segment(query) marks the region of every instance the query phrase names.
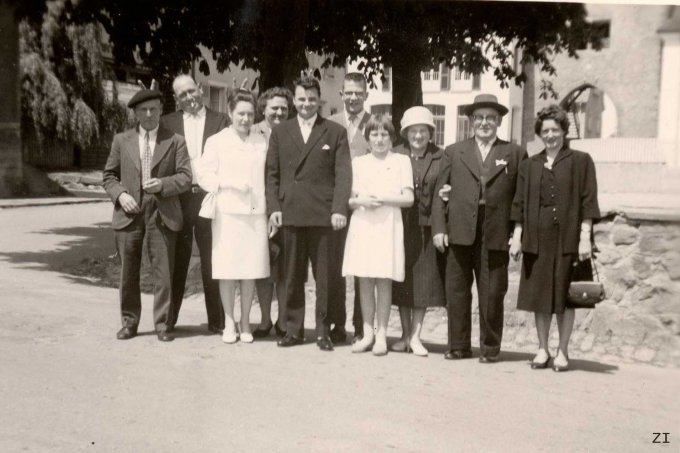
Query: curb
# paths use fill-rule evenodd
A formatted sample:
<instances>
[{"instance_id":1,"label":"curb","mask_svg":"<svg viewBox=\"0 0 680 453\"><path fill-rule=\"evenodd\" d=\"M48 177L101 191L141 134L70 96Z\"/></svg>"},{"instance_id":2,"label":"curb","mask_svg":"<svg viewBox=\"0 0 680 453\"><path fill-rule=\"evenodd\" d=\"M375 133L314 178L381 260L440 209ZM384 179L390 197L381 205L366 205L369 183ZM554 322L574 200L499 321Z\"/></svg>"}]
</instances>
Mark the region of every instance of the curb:
<instances>
[{"instance_id":1,"label":"curb","mask_svg":"<svg viewBox=\"0 0 680 453\"><path fill-rule=\"evenodd\" d=\"M7 209L27 207L41 207L48 206L67 205L82 204L95 203L110 202L110 200L105 198L71 198L73 199L63 198L52 199L46 198L41 198L39 199L10 199L0 200L0 209Z\"/></svg>"}]
</instances>

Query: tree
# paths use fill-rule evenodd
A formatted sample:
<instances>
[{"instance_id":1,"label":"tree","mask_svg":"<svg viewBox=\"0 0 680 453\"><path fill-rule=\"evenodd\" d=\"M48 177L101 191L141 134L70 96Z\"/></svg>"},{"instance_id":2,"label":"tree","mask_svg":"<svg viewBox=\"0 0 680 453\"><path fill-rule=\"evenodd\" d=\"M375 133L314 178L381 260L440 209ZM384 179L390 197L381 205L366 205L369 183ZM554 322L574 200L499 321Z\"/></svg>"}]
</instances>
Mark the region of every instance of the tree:
<instances>
[{"instance_id":1,"label":"tree","mask_svg":"<svg viewBox=\"0 0 680 453\"><path fill-rule=\"evenodd\" d=\"M34 138L39 151L43 153L50 147L77 148L82 151L96 149L100 143L99 138L108 138L128 121L125 109L115 100L107 101L102 83L106 72L101 50L101 36L99 26L94 23L76 24L68 20L73 6L69 0L47 2L45 12L40 18L24 19L20 24L20 57L22 104L22 135L26 138Z\"/></svg>"}]
</instances>

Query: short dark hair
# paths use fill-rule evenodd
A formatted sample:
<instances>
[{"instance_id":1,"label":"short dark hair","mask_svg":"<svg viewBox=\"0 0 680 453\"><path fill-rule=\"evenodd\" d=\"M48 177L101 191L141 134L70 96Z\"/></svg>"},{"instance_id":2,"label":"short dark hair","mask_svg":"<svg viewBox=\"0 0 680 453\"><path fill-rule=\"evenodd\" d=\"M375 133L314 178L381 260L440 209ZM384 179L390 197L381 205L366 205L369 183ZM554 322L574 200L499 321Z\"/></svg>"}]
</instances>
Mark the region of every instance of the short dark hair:
<instances>
[{"instance_id":1,"label":"short dark hair","mask_svg":"<svg viewBox=\"0 0 680 453\"><path fill-rule=\"evenodd\" d=\"M252 92L244 89L239 89L232 90L228 99L228 108L230 112L234 110L236 106L239 102L247 102L251 104L255 110L257 108L256 101L255 97Z\"/></svg>"},{"instance_id":2,"label":"short dark hair","mask_svg":"<svg viewBox=\"0 0 680 453\"><path fill-rule=\"evenodd\" d=\"M318 80L316 78L307 76L303 76L298 79L294 81L293 86L295 90L299 86L306 90L315 89L320 98L321 94L320 85Z\"/></svg>"},{"instance_id":3,"label":"short dark hair","mask_svg":"<svg viewBox=\"0 0 680 453\"><path fill-rule=\"evenodd\" d=\"M396 144L397 136L393 125L391 116L387 114L379 114L377 115L372 115L367 122L365 127L364 134L364 138L368 141L371 131L376 130L383 129L387 131L393 144Z\"/></svg>"},{"instance_id":4,"label":"short dark hair","mask_svg":"<svg viewBox=\"0 0 680 453\"><path fill-rule=\"evenodd\" d=\"M292 102L293 96L290 90L286 88L277 86L268 89L259 96L257 102L257 106L258 112L261 116L263 114L266 107L268 101L276 97L281 97L286 99L288 106L289 112L292 111Z\"/></svg>"},{"instance_id":5,"label":"short dark hair","mask_svg":"<svg viewBox=\"0 0 680 453\"><path fill-rule=\"evenodd\" d=\"M549 120L553 120L559 125L566 135L569 130L569 120L566 111L556 104L552 104L544 108L538 112L535 123L535 133L540 136L540 132L544 121Z\"/></svg>"},{"instance_id":6,"label":"short dark hair","mask_svg":"<svg viewBox=\"0 0 680 453\"><path fill-rule=\"evenodd\" d=\"M351 81L351 82L360 83L363 85L365 92L367 89L367 82L363 74L362 74L358 72L350 72L345 74L343 81L343 91L344 89L344 82Z\"/></svg>"}]
</instances>

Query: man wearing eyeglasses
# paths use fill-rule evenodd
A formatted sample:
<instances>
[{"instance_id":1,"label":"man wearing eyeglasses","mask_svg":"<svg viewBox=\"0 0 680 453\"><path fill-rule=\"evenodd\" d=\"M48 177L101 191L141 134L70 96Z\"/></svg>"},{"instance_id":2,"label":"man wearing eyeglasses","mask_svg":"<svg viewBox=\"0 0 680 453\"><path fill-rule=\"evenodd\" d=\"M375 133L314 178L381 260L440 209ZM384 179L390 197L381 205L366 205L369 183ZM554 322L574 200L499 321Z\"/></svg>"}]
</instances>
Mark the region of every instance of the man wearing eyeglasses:
<instances>
[{"instance_id":1,"label":"man wearing eyeglasses","mask_svg":"<svg viewBox=\"0 0 680 453\"><path fill-rule=\"evenodd\" d=\"M498 361L501 347L504 309L503 301L508 287L509 240L512 233L510 211L515 191L518 167L521 160L526 158L526 152L516 145L497 138L497 131L508 108L498 103L495 95L481 94L476 96L474 102L464 107L464 111L471 119L474 130L474 137L447 147L443 156L436 188L443 196L434 196L432 210L433 245L442 253L447 253L446 292L448 311L448 350L444 357L451 360L471 358L471 327L472 283L476 283L478 297L480 332L480 363L494 363Z\"/></svg>"}]
</instances>

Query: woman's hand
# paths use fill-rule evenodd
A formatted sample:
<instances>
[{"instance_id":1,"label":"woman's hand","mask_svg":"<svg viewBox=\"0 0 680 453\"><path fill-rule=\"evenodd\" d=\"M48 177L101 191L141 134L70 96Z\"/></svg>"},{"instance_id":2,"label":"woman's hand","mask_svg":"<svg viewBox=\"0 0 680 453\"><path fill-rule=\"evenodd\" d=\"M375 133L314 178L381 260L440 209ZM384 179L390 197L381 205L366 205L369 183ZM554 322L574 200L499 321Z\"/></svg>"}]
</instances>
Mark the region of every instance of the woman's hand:
<instances>
[{"instance_id":1,"label":"woman's hand","mask_svg":"<svg viewBox=\"0 0 680 453\"><path fill-rule=\"evenodd\" d=\"M513 236L510 240L510 247L509 252L510 256L514 261L518 261L520 259L521 255L521 239Z\"/></svg>"},{"instance_id":2,"label":"woman's hand","mask_svg":"<svg viewBox=\"0 0 680 453\"><path fill-rule=\"evenodd\" d=\"M371 195L358 195L354 198L356 205L369 209L374 209L381 206L383 204L378 197Z\"/></svg>"},{"instance_id":3,"label":"woman's hand","mask_svg":"<svg viewBox=\"0 0 680 453\"><path fill-rule=\"evenodd\" d=\"M582 237L579 241L578 252L580 261L584 261L592 257L592 245L589 237L587 239Z\"/></svg>"}]
</instances>

